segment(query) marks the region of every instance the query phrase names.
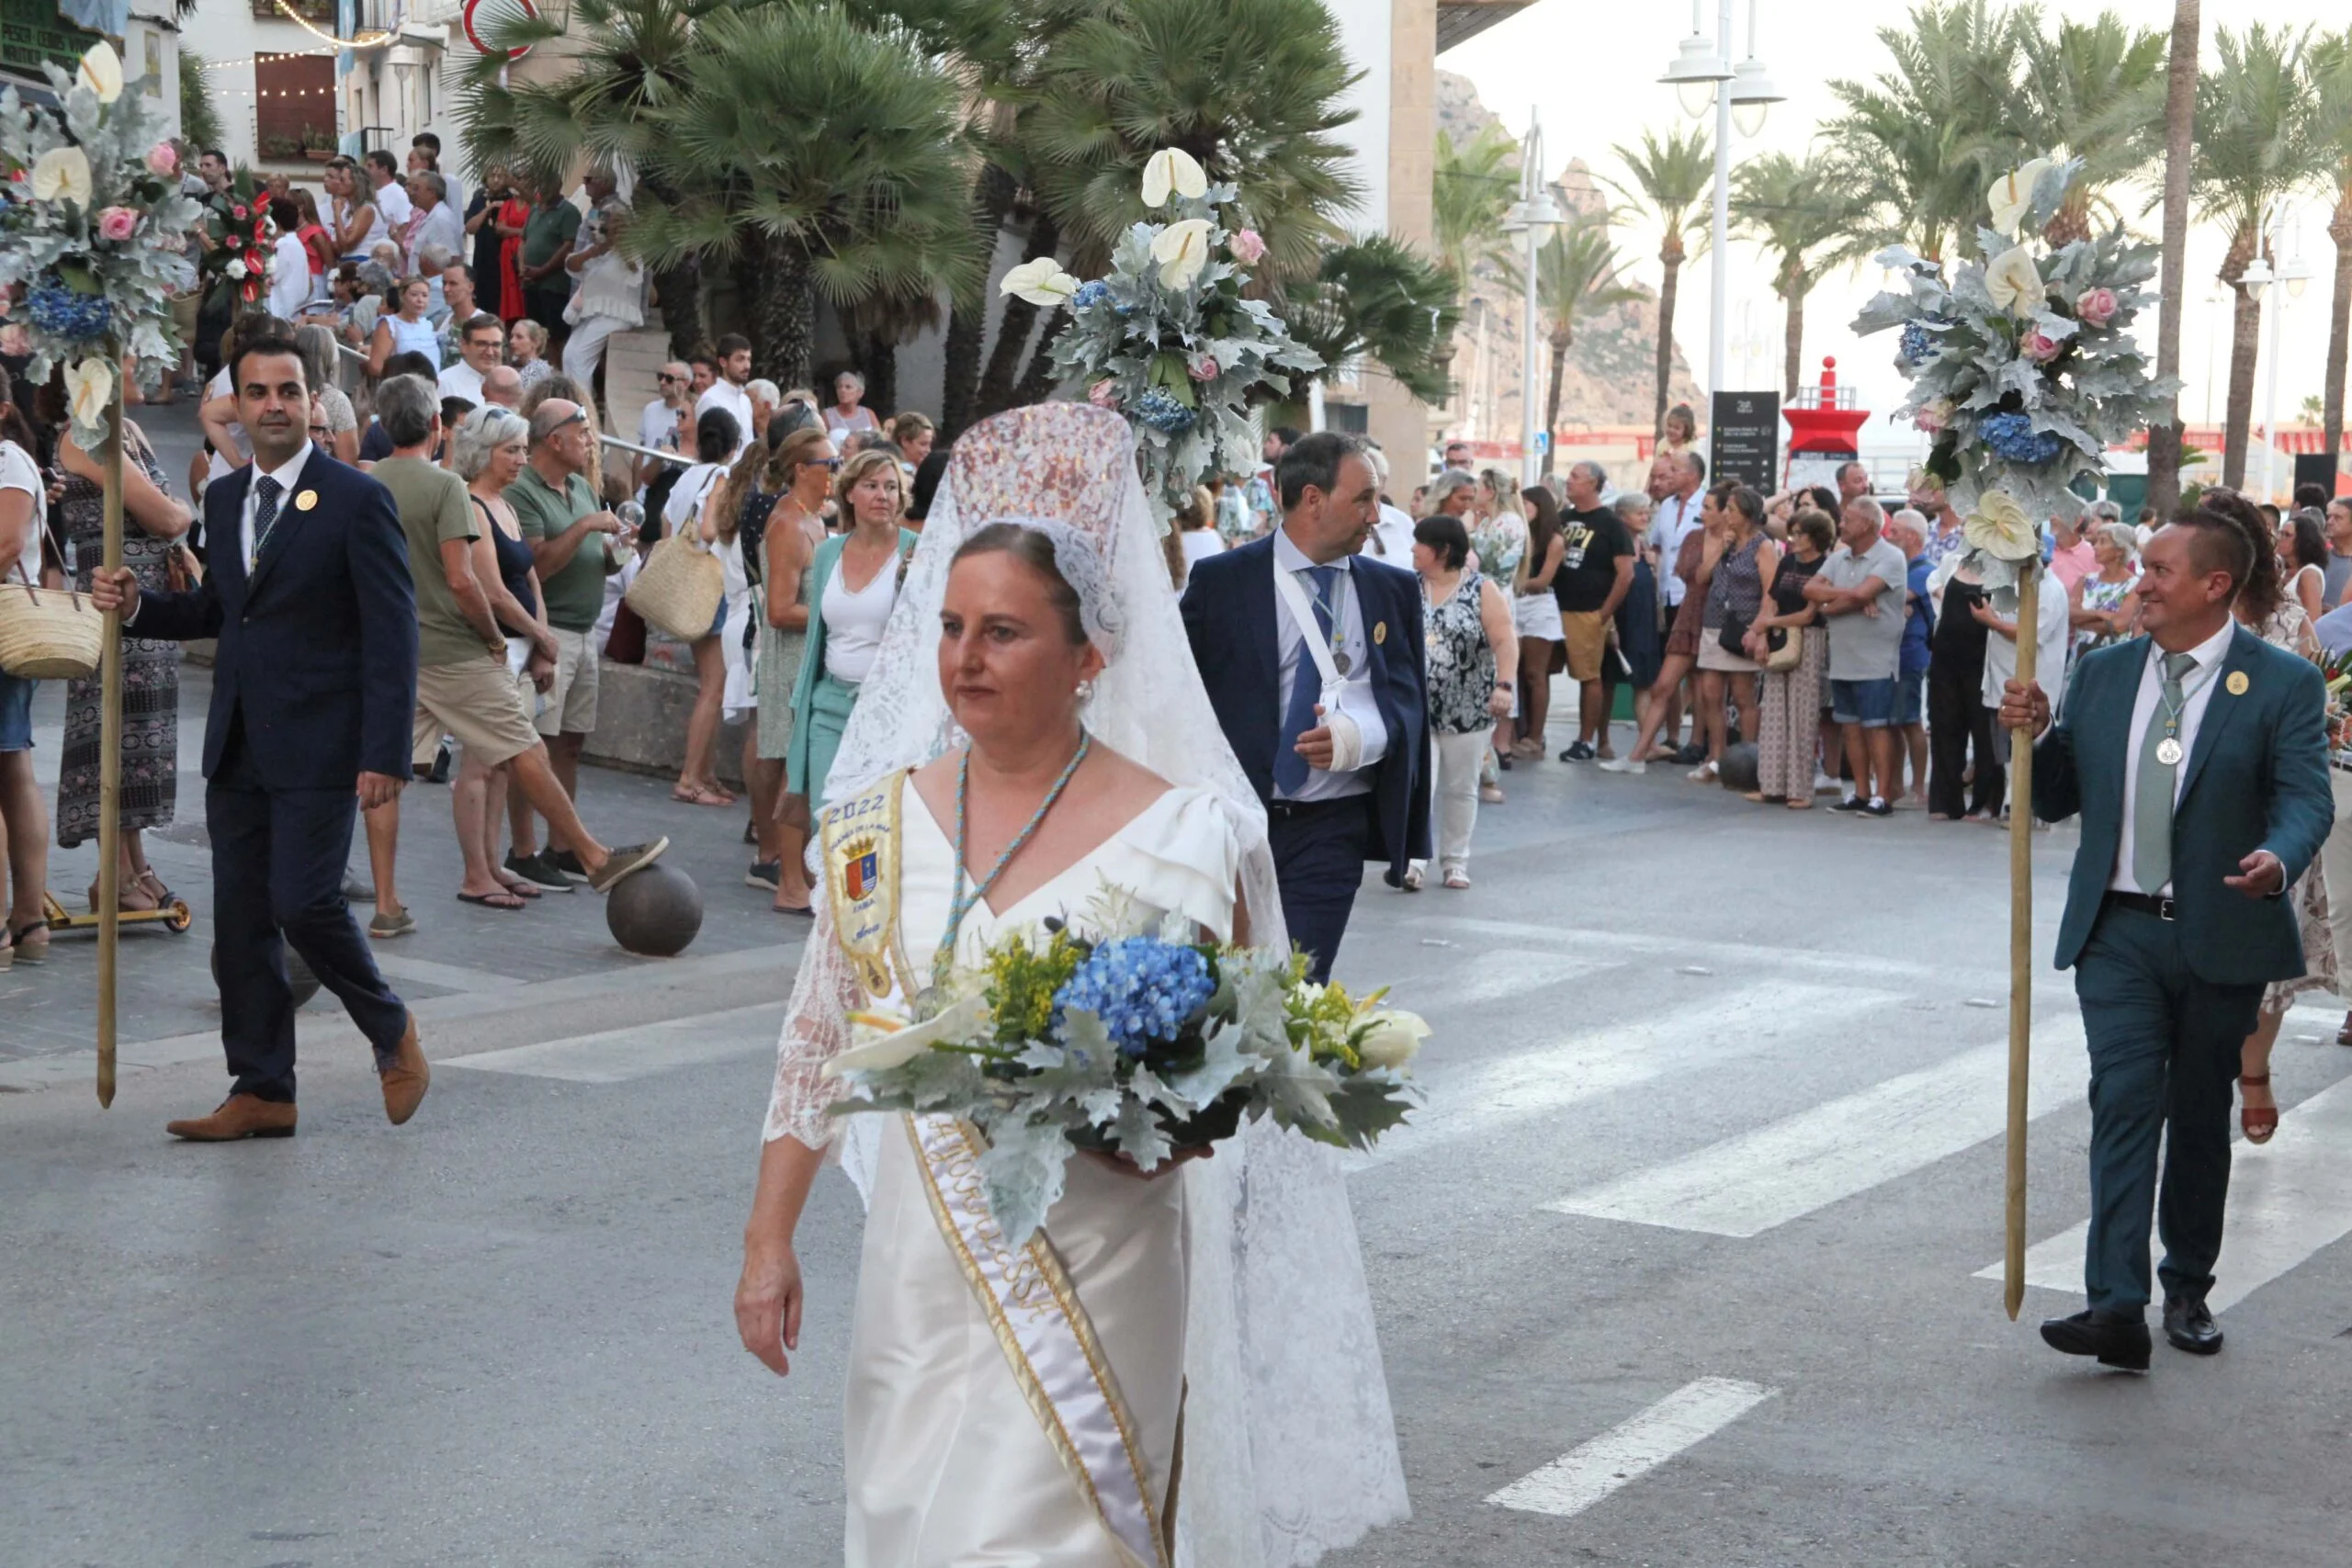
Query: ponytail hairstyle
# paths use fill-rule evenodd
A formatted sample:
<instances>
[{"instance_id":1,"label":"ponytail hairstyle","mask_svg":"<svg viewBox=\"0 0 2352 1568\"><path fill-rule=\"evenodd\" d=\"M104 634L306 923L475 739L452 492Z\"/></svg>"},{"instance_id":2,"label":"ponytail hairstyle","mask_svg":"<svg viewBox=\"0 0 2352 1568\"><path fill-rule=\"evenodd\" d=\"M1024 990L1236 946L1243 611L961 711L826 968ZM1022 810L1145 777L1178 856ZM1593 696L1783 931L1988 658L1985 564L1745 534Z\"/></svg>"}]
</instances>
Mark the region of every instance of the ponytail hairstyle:
<instances>
[{"instance_id":1,"label":"ponytail hairstyle","mask_svg":"<svg viewBox=\"0 0 2352 1568\"><path fill-rule=\"evenodd\" d=\"M2284 590L2272 532L2261 511L2240 492L2214 486L2200 496L2199 511L2226 525L2237 534L2251 559L2233 560L2229 569L2237 581L2234 608L2246 626L2260 627L2278 611L2284 601ZM2210 526L2193 515L2180 520L2200 527ZM2199 570L2211 570L2201 561Z\"/></svg>"}]
</instances>

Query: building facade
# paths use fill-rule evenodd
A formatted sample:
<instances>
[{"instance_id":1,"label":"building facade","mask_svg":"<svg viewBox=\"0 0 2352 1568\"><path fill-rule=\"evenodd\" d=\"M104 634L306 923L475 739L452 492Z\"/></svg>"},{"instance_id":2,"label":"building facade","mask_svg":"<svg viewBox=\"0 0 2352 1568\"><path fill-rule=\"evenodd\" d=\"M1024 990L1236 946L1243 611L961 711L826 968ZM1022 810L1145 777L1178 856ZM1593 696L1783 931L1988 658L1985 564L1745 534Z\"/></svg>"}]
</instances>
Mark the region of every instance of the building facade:
<instances>
[{"instance_id":1,"label":"building facade","mask_svg":"<svg viewBox=\"0 0 2352 1568\"><path fill-rule=\"evenodd\" d=\"M48 61L72 73L86 50L102 37L114 43L123 62L125 77L161 101L164 120L175 132L179 123L179 25L172 0L0 0L0 81L32 97L46 99L50 91L40 65Z\"/></svg>"}]
</instances>

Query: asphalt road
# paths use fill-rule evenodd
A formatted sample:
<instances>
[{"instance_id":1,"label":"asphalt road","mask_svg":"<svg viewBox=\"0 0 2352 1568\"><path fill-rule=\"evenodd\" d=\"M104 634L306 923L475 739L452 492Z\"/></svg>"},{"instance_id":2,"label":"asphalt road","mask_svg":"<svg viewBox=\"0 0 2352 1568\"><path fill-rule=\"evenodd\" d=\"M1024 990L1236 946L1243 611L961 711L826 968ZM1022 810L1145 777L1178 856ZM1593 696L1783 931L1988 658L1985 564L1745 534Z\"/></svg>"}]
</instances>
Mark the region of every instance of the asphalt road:
<instances>
[{"instance_id":1,"label":"asphalt road","mask_svg":"<svg viewBox=\"0 0 2352 1568\"><path fill-rule=\"evenodd\" d=\"M2041 975L2031 1174L2035 1287L2015 1325L1982 1269L1999 1259L2007 879L2001 836L1980 829L1757 809L1664 770L1629 781L1548 763L1511 774L1512 801L1482 816L1472 892L1365 893L1340 970L1351 982L1386 981L1435 1024L1418 1122L1351 1176L1416 1513L1332 1561L1337 1565L2060 1565L2345 1562L2345 1411L2352 1406L2352 1064L2325 997L2293 1012L2277 1057L2283 1131L2239 1161L2222 1292L2228 1349L2203 1361L2158 1347L2151 1375L2100 1374L2042 1348L2030 1320L2075 1308L2087 1126L2080 1038L2064 976ZM801 1235L812 1307L796 1374L779 1385L737 1346L729 1307L794 934L720 882L736 818L628 795L640 784L595 775L592 787L677 833L712 902L703 942L666 966L620 959L590 900L506 917L422 898L434 1090L409 1128L386 1127L362 1054L330 1003L304 1012L302 1134L290 1142L193 1148L164 1140L161 1122L212 1104L221 1077L201 1042L127 1076L113 1111L97 1111L72 1050L45 1051L56 1086L0 1098L0 1562L29 1565L823 1564L840 1552L839 1400L861 1216L844 1180L821 1180ZM2045 954L2072 832L2037 840ZM81 983L66 953L37 983Z\"/></svg>"}]
</instances>

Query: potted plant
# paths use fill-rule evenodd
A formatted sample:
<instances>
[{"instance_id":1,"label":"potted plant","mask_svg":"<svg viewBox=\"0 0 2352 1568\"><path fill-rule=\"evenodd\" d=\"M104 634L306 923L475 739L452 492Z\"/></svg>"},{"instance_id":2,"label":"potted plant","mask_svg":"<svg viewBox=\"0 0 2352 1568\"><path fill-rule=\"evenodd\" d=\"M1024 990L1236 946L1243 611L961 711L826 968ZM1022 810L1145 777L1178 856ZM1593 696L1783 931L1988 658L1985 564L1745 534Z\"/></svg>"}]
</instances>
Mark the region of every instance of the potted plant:
<instances>
[{"instance_id":1,"label":"potted plant","mask_svg":"<svg viewBox=\"0 0 2352 1568\"><path fill-rule=\"evenodd\" d=\"M304 133L301 142L303 155L311 162L324 163L334 158L338 152L337 138L332 130L314 127Z\"/></svg>"}]
</instances>

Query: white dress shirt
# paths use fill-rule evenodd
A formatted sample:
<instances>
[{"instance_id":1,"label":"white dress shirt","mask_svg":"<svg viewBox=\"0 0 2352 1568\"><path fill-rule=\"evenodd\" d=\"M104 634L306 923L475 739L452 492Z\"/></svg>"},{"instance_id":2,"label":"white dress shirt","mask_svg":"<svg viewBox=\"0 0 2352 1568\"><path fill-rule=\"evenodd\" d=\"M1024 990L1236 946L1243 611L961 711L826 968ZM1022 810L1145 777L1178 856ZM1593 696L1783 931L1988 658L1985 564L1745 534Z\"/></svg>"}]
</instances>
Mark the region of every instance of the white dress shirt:
<instances>
[{"instance_id":1,"label":"white dress shirt","mask_svg":"<svg viewBox=\"0 0 2352 1568\"><path fill-rule=\"evenodd\" d=\"M461 358L458 363L440 370L437 381L437 390L442 397L461 399L479 407L485 401L483 375Z\"/></svg>"},{"instance_id":2,"label":"white dress shirt","mask_svg":"<svg viewBox=\"0 0 2352 1568\"><path fill-rule=\"evenodd\" d=\"M740 453L754 435L752 403L747 389L728 380L723 376L701 395L695 405L695 417L686 434L685 445L694 445L693 424L698 424L701 414L714 408L723 409L735 417L739 429L738 444L730 457Z\"/></svg>"},{"instance_id":3,"label":"white dress shirt","mask_svg":"<svg viewBox=\"0 0 2352 1568\"><path fill-rule=\"evenodd\" d=\"M1414 520L1400 508L1384 502L1379 506L1377 519L1360 554L1369 555L1406 570L1413 570L1411 551L1414 541Z\"/></svg>"},{"instance_id":4,"label":"white dress shirt","mask_svg":"<svg viewBox=\"0 0 2352 1568\"><path fill-rule=\"evenodd\" d=\"M280 487L278 501L278 522L282 524L287 513L294 509L298 483L313 446L307 440L294 457L276 470L255 471L242 506L240 524L240 544L249 574L256 563L259 546L254 535L261 479L266 477L275 480Z\"/></svg>"},{"instance_id":5,"label":"white dress shirt","mask_svg":"<svg viewBox=\"0 0 2352 1568\"><path fill-rule=\"evenodd\" d=\"M1669 609L1679 605L1687 592L1687 584L1674 571L1681 545L1690 533L1702 525L1703 489L1684 497L1668 496L1657 503L1649 539L1659 550L1665 604Z\"/></svg>"},{"instance_id":6,"label":"white dress shirt","mask_svg":"<svg viewBox=\"0 0 2352 1568\"><path fill-rule=\"evenodd\" d=\"M2142 892L2130 865L2134 840L2137 777L2146 732L2161 712L2164 649L2150 639L2127 737L2121 816L2115 862L2108 886L2111 891ZM2182 748L2182 761L2176 768L2176 809L2193 759L2198 732L2237 626L2233 619L2212 637L2188 651L2196 665L2181 680L2184 700L2177 733ZM2154 893L2160 897L2173 897L2173 885L2169 880Z\"/></svg>"},{"instance_id":7,"label":"white dress shirt","mask_svg":"<svg viewBox=\"0 0 2352 1568\"><path fill-rule=\"evenodd\" d=\"M1327 564L1338 570L1333 590L1333 654L1347 656L1340 706L1361 730L1363 749L1360 767L1338 773L1311 767L1300 788L1281 797L1303 802L1335 799L1369 793L1373 787L1372 769L1385 757L1389 739L1371 686L1370 640L1353 573L1353 557L1342 557ZM1294 616L1277 592L1275 609L1280 657L1276 726L1288 712L1295 683L1303 669L1307 679L1320 680ZM1316 597L1314 580L1306 574L1315 565L1279 527L1273 536L1273 570L1294 572L1310 602Z\"/></svg>"}]
</instances>

